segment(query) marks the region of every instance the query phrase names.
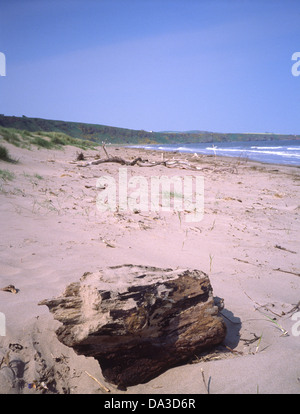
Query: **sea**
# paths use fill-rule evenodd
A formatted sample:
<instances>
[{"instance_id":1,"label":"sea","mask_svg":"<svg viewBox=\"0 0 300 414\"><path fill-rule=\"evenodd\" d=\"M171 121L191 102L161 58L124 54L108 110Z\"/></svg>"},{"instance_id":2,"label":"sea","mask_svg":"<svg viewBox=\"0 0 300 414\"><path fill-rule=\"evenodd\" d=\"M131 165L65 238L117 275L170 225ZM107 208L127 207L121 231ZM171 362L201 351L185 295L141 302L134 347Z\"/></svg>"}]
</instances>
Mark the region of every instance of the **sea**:
<instances>
[{"instance_id":1,"label":"sea","mask_svg":"<svg viewBox=\"0 0 300 414\"><path fill-rule=\"evenodd\" d=\"M242 158L266 163L283 164L287 165L300 166L300 140L277 140L275 141L258 141L236 142L197 143L181 144L168 144L146 145L135 145L134 148L142 148L160 151L177 152L175 151L190 153L203 154L217 156L224 156Z\"/></svg>"}]
</instances>

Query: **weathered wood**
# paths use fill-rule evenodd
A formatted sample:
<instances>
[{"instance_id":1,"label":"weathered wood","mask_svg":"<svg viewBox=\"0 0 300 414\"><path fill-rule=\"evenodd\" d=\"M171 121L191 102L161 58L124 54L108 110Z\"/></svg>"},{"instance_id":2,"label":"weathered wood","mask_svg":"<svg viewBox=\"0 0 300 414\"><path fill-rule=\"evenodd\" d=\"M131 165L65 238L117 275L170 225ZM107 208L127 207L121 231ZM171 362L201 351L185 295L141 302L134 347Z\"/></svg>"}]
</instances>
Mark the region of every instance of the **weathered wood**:
<instances>
[{"instance_id":1,"label":"weathered wood","mask_svg":"<svg viewBox=\"0 0 300 414\"><path fill-rule=\"evenodd\" d=\"M126 386L146 382L174 365L189 360L195 353L219 344L225 339L226 327L218 312L212 293L212 289L208 276L199 270L180 270L164 269L142 266L124 265L105 268L95 273L85 273L80 280L67 286L63 295L53 299L41 301L39 305L46 305L62 325L56 332L59 340L66 345L72 347L77 353L96 358L99 362L104 376L109 382L122 386Z\"/></svg>"},{"instance_id":2,"label":"weathered wood","mask_svg":"<svg viewBox=\"0 0 300 414\"><path fill-rule=\"evenodd\" d=\"M139 157L138 157L131 161L128 161L120 157L114 156L115 157L111 157L104 159L99 159L92 161L89 162L85 164L79 165L81 167L85 167L91 165L98 165L104 163L118 163L122 165L133 166L139 162L140 161L142 162L143 160Z\"/></svg>"},{"instance_id":3,"label":"weathered wood","mask_svg":"<svg viewBox=\"0 0 300 414\"><path fill-rule=\"evenodd\" d=\"M138 157L130 161L129 161L117 156L107 158L103 159L99 159L92 161L90 161L84 164L78 164L79 167L86 167L92 165L97 165L105 163L118 163L122 165L131 166L137 165L141 167L152 167L160 165L170 168L174 168L179 167L187 169L196 170L201 170L201 168L193 165L185 161L179 160L175 160L155 161L151 162L147 160L144 160L140 157Z\"/></svg>"},{"instance_id":4,"label":"weathered wood","mask_svg":"<svg viewBox=\"0 0 300 414\"><path fill-rule=\"evenodd\" d=\"M162 165L169 168L180 167L186 169L197 170L201 170L201 168L191 164L187 161L179 160L171 159L173 160L166 160L162 159L161 161L149 161L140 157L136 157L136 158L130 161L125 159L118 156L110 156L107 151L104 143L102 147L105 153L106 157L105 159L98 159L88 162L84 164L78 164L79 167L86 167L92 165L97 165L105 163L118 163L122 165L131 166L137 165L141 167L151 167L155 166Z\"/></svg>"}]
</instances>

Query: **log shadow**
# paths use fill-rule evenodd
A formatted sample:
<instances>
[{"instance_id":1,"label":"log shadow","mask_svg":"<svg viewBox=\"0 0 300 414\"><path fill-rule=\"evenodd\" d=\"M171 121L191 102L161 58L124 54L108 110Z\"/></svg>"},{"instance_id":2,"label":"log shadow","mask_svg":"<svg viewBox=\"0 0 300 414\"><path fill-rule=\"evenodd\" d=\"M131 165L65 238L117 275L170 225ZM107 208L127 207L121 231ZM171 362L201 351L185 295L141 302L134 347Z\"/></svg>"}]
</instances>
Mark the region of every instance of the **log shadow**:
<instances>
[{"instance_id":1,"label":"log shadow","mask_svg":"<svg viewBox=\"0 0 300 414\"><path fill-rule=\"evenodd\" d=\"M229 310L225 308L223 310L219 312L221 316L222 316L227 329L227 333L222 345L230 347L232 349L236 348L238 346L240 339L240 331L242 324L240 318L236 316Z\"/></svg>"},{"instance_id":2,"label":"log shadow","mask_svg":"<svg viewBox=\"0 0 300 414\"><path fill-rule=\"evenodd\" d=\"M220 307L220 303L223 303L223 299L215 295L214 299L215 303L219 308L219 314L222 318L226 327L226 335L222 343L211 348L206 351L196 354L189 363L196 363L204 361L210 361L210 360L226 358L229 350L234 353L236 352L238 356L238 351L235 351L235 349L238 345L240 341L240 332L242 324L241 319L233 314L233 312L225 308L221 309Z\"/></svg>"}]
</instances>

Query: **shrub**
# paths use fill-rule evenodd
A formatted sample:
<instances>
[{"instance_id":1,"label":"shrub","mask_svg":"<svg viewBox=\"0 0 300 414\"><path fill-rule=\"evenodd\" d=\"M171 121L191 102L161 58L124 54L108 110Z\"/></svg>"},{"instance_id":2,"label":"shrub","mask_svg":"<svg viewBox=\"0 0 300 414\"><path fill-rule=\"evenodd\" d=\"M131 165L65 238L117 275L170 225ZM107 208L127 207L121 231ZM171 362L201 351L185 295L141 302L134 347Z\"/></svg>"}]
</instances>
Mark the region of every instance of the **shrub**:
<instances>
[{"instance_id":1,"label":"shrub","mask_svg":"<svg viewBox=\"0 0 300 414\"><path fill-rule=\"evenodd\" d=\"M17 163L17 161L11 158L7 149L7 148L0 144L0 160L7 161L5 162Z\"/></svg>"},{"instance_id":2,"label":"shrub","mask_svg":"<svg viewBox=\"0 0 300 414\"><path fill-rule=\"evenodd\" d=\"M4 146L0 145L0 159L5 161L9 161L10 159L8 151Z\"/></svg>"}]
</instances>

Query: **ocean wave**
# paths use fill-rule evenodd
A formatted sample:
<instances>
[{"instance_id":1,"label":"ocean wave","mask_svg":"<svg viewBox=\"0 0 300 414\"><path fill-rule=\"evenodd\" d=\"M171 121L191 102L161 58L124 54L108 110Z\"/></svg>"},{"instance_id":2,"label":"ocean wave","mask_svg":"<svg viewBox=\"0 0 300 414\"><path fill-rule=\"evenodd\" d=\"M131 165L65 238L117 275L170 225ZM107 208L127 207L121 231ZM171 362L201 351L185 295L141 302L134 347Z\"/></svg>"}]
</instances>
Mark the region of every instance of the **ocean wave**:
<instances>
[{"instance_id":1,"label":"ocean wave","mask_svg":"<svg viewBox=\"0 0 300 414\"><path fill-rule=\"evenodd\" d=\"M214 151L227 153L232 152L237 152L247 156L247 154L264 154L280 156L285 157L289 157L300 158L300 153L298 154L293 153L289 153L285 151L276 151L268 150L273 147L265 147L269 149L267 150L258 150L252 149L222 148L217 148L207 147L206 150L212 150ZM279 148L277 149L282 148L284 147L278 147Z\"/></svg>"},{"instance_id":2,"label":"ocean wave","mask_svg":"<svg viewBox=\"0 0 300 414\"><path fill-rule=\"evenodd\" d=\"M178 148L164 146L160 146L156 149L168 151L176 151L177 149Z\"/></svg>"},{"instance_id":3,"label":"ocean wave","mask_svg":"<svg viewBox=\"0 0 300 414\"><path fill-rule=\"evenodd\" d=\"M205 148L208 150L218 151L235 152L246 152L250 150L242 149L225 148L210 147Z\"/></svg>"},{"instance_id":4,"label":"ocean wave","mask_svg":"<svg viewBox=\"0 0 300 414\"><path fill-rule=\"evenodd\" d=\"M285 147L279 146L272 147L268 146L251 146L251 149L280 149Z\"/></svg>"},{"instance_id":5,"label":"ocean wave","mask_svg":"<svg viewBox=\"0 0 300 414\"><path fill-rule=\"evenodd\" d=\"M195 148L179 147L177 149L178 151L191 152L196 152L201 150L202 149Z\"/></svg>"},{"instance_id":6,"label":"ocean wave","mask_svg":"<svg viewBox=\"0 0 300 414\"><path fill-rule=\"evenodd\" d=\"M288 153L285 151L263 151L249 150L249 153L265 154L276 155L286 157L300 157L300 154L293 154Z\"/></svg>"},{"instance_id":7,"label":"ocean wave","mask_svg":"<svg viewBox=\"0 0 300 414\"><path fill-rule=\"evenodd\" d=\"M134 147L143 147L149 149L160 151L167 151L172 152L179 151L185 153L196 153L201 154L226 156L235 157L245 157L254 160L266 162L273 162L294 165L300 165L300 145L295 145L291 142L287 143L283 142L273 143L273 146L267 146L267 143L247 143L238 142L234 143L233 142L228 144L224 143L196 143L190 144L186 143L170 144L165 145L163 144L150 145L148 144L139 146L138 144Z\"/></svg>"}]
</instances>

